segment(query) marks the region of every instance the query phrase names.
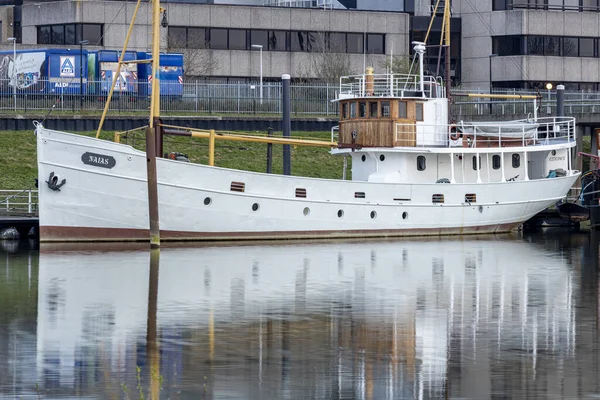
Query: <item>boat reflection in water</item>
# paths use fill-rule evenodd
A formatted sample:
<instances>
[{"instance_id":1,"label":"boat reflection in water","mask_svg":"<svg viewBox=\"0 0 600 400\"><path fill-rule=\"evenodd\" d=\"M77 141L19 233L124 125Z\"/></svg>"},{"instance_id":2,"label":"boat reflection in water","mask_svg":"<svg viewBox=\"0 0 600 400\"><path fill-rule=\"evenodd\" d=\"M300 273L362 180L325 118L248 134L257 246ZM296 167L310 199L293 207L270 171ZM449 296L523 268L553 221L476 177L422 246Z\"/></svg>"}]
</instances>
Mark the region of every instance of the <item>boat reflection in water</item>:
<instances>
[{"instance_id":1,"label":"boat reflection in water","mask_svg":"<svg viewBox=\"0 0 600 400\"><path fill-rule=\"evenodd\" d=\"M350 242L237 246L213 246L163 249L149 269L149 251L72 251L43 247L40 255L37 339L37 371L43 391L123 396L124 387L136 392L136 365L141 367L140 379L143 389L162 398L356 398L375 399L461 397L488 398L493 392L516 396L540 393L569 393L570 385L561 380L576 349L576 311L574 293L578 291L577 271L561 253L549 253L542 245L506 237L502 241L495 238L430 241Z\"/></svg>"}]
</instances>

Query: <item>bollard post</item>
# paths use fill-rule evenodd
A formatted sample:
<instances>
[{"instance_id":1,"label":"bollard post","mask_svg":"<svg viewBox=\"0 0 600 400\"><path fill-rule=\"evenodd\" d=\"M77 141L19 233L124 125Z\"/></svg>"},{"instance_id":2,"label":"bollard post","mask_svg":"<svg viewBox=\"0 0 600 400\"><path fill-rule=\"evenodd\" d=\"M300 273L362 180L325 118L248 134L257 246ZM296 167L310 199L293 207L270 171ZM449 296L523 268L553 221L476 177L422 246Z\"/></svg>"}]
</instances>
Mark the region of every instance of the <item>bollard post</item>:
<instances>
[{"instance_id":1,"label":"bollard post","mask_svg":"<svg viewBox=\"0 0 600 400\"><path fill-rule=\"evenodd\" d=\"M267 160L266 173L272 173L272 148L273 144L268 142L267 147ZM267 135L269 138L273 136L273 128L269 126L268 130Z\"/></svg>"},{"instance_id":2,"label":"bollard post","mask_svg":"<svg viewBox=\"0 0 600 400\"><path fill-rule=\"evenodd\" d=\"M557 85L556 90L557 101L556 116L559 117L564 117L564 92L565 88L564 85Z\"/></svg>"},{"instance_id":3,"label":"bollard post","mask_svg":"<svg viewBox=\"0 0 600 400\"><path fill-rule=\"evenodd\" d=\"M289 74L282 75L283 87L283 138L289 138L291 134L291 116L290 112L291 107L290 94L290 80L291 78ZM291 150L290 145L283 145L283 175L291 175Z\"/></svg>"}]
</instances>

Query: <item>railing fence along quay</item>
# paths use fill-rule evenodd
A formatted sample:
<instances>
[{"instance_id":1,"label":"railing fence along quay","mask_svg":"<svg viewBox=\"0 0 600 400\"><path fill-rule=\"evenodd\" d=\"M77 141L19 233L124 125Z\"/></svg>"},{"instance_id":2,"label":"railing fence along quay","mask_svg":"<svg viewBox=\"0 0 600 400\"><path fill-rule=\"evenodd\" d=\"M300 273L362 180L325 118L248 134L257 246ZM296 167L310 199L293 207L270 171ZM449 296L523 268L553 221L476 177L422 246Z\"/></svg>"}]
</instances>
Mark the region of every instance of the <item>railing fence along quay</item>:
<instances>
[{"instance_id":1,"label":"railing fence along quay","mask_svg":"<svg viewBox=\"0 0 600 400\"><path fill-rule=\"evenodd\" d=\"M280 82L267 82L263 84L263 95L261 99L259 82L247 82L231 83L196 81L184 81L184 84L161 84L161 108L164 115L192 116L196 114L277 116L282 113L281 105L282 87ZM106 82L87 82L82 93L77 88L51 81L39 80L28 88L18 89L15 97L8 80L0 80L0 111L23 113L47 112L50 108L57 114L87 114L100 113L103 109L108 87ZM340 93L340 83L299 83L291 84L292 112L294 116L337 117L339 108L334 101ZM452 115L473 116L490 114L497 115L521 115L534 114L532 101L509 99L468 99L467 93L487 93L487 90L452 89L451 111ZM147 82L134 82L116 91L111 104L111 114L120 113L126 114L147 113L150 104ZM600 113L600 92L566 91L565 96L565 114ZM493 94L541 94L539 115L554 114L556 105L556 92L513 89L494 89ZM388 81L396 95L406 83L400 77L394 81ZM349 90L365 90L365 86L350 82L341 87L342 92ZM377 91L387 89L383 84L374 86ZM414 89L414 81L409 84Z\"/></svg>"},{"instance_id":2,"label":"railing fence along quay","mask_svg":"<svg viewBox=\"0 0 600 400\"><path fill-rule=\"evenodd\" d=\"M0 190L0 216L4 215L7 216L38 216L38 189L31 189L19 190Z\"/></svg>"}]
</instances>

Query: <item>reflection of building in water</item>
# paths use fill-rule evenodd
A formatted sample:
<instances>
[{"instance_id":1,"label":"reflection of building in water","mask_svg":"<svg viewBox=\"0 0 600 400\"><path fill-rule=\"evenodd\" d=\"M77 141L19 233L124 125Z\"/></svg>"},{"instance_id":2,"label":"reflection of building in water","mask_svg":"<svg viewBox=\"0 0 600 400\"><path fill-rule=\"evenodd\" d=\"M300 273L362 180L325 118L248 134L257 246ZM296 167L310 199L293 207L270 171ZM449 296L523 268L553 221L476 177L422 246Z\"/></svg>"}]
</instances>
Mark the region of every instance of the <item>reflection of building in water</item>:
<instances>
[{"instance_id":1,"label":"reflection of building in water","mask_svg":"<svg viewBox=\"0 0 600 400\"><path fill-rule=\"evenodd\" d=\"M511 380L511 372L531 379L543 374L549 383L563 371L547 360L567 360L575 354L575 307L573 295L579 283L560 255L547 256L541 248L518 241L466 240L263 246L217 247L162 250L158 291L158 327L161 340L161 372L165 396L183 390L189 397L203 393L207 399L222 396L251 398L276 394L278 398L348 397L369 399L436 398L447 395L486 398L492 390L510 393L524 384ZM48 386L70 388L96 387L104 380L132 382L136 365L146 365L145 340L148 293L148 254L134 252L99 254L43 253L40 265L37 372L56 371Z\"/></svg>"}]
</instances>

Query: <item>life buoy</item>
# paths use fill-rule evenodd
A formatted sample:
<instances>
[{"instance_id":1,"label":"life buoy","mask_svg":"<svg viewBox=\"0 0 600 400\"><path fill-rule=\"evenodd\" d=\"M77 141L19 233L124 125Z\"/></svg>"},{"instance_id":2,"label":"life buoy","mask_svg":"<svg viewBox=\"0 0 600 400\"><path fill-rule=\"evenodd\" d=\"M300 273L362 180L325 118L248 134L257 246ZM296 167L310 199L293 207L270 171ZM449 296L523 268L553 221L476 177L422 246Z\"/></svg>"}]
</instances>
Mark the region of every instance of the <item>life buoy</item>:
<instances>
[{"instance_id":1,"label":"life buoy","mask_svg":"<svg viewBox=\"0 0 600 400\"><path fill-rule=\"evenodd\" d=\"M455 124L451 124L450 127L450 139L454 141L458 140L460 137L460 135L458 133L457 128Z\"/></svg>"}]
</instances>

